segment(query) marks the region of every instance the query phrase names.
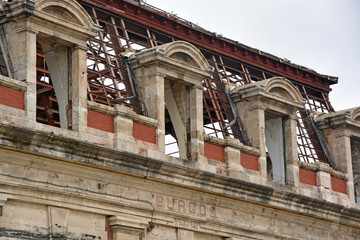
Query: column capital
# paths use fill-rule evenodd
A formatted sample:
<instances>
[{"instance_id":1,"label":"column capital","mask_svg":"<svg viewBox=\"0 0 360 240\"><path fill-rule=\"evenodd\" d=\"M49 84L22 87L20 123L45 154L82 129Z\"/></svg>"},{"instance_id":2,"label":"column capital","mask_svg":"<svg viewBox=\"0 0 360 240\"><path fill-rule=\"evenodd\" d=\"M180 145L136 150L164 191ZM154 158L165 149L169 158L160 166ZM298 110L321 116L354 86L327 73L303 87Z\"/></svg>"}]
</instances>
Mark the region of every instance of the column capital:
<instances>
[{"instance_id":1,"label":"column capital","mask_svg":"<svg viewBox=\"0 0 360 240\"><path fill-rule=\"evenodd\" d=\"M88 48L86 46L76 45L72 47L72 50L79 50L82 51L80 50L87 52Z\"/></svg>"},{"instance_id":2,"label":"column capital","mask_svg":"<svg viewBox=\"0 0 360 240\"><path fill-rule=\"evenodd\" d=\"M255 105L251 105L249 108L249 110L259 110L257 109L261 110L265 110L264 111L267 109L266 106L258 104L253 104Z\"/></svg>"},{"instance_id":3,"label":"column capital","mask_svg":"<svg viewBox=\"0 0 360 240\"><path fill-rule=\"evenodd\" d=\"M109 220L109 224L111 228L114 233L114 240L127 239L138 239L139 235L143 234L148 226L149 226L149 222L148 219L141 217L137 216L133 216L122 214L120 215L112 216Z\"/></svg>"}]
</instances>

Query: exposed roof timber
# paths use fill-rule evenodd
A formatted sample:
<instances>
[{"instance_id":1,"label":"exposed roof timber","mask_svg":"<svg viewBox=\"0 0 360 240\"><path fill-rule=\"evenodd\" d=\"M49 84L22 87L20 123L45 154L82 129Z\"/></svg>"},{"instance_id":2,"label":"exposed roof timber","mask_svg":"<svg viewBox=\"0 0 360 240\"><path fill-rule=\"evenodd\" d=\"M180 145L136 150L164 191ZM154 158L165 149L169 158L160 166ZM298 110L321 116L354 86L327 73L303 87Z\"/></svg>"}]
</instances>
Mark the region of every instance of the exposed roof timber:
<instances>
[{"instance_id":1,"label":"exposed roof timber","mask_svg":"<svg viewBox=\"0 0 360 240\"><path fill-rule=\"evenodd\" d=\"M320 74L313 70L299 65L294 64L287 60L245 45L204 29L190 22L142 2L131 0L86 0L87 3L91 2L96 5L100 6L110 11L163 32L187 41L204 48L239 60L252 65L281 75L288 78L326 91L330 91L330 85L337 83L338 78L336 77Z\"/></svg>"}]
</instances>

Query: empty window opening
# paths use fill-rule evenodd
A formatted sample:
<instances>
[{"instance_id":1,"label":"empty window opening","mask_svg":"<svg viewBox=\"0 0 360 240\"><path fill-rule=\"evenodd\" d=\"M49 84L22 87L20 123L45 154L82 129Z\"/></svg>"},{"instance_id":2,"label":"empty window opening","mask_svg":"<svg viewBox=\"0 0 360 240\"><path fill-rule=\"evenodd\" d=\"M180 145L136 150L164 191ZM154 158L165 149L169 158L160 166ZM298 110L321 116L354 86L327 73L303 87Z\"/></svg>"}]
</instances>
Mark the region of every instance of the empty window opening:
<instances>
[{"instance_id":1,"label":"empty window opening","mask_svg":"<svg viewBox=\"0 0 360 240\"><path fill-rule=\"evenodd\" d=\"M36 87L37 93L36 119L37 122L53 126L60 127L60 123L59 108L58 103L52 81L46 62L45 56L42 49L41 44L37 43L36 59L37 81Z\"/></svg>"},{"instance_id":2,"label":"empty window opening","mask_svg":"<svg viewBox=\"0 0 360 240\"><path fill-rule=\"evenodd\" d=\"M59 126L65 129L71 129L71 93L70 89L71 83L71 53L69 48L56 42L46 39L38 39L37 50L37 78L38 82L37 95L37 105L39 105L39 121L54 126Z\"/></svg>"},{"instance_id":3,"label":"empty window opening","mask_svg":"<svg viewBox=\"0 0 360 240\"><path fill-rule=\"evenodd\" d=\"M176 83L174 84L167 81L165 83L165 129L166 135L171 135L166 137L166 152L170 155L179 157L184 159L188 159L189 153L188 149L189 131L189 120L188 91L187 87L183 84Z\"/></svg>"},{"instance_id":4,"label":"empty window opening","mask_svg":"<svg viewBox=\"0 0 360 240\"><path fill-rule=\"evenodd\" d=\"M175 132L172 125L168 112L166 110L165 117L165 154L175 157L180 157L178 145Z\"/></svg>"},{"instance_id":5,"label":"empty window opening","mask_svg":"<svg viewBox=\"0 0 360 240\"><path fill-rule=\"evenodd\" d=\"M267 113L266 112L265 121L265 139L266 147L268 154L267 158L268 168L268 174L269 178L273 180L274 182L278 182L284 184L286 183L286 170L285 145L285 141L284 137L285 133L284 122L284 117L279 116Z\"/></svg>"}]
</instances>

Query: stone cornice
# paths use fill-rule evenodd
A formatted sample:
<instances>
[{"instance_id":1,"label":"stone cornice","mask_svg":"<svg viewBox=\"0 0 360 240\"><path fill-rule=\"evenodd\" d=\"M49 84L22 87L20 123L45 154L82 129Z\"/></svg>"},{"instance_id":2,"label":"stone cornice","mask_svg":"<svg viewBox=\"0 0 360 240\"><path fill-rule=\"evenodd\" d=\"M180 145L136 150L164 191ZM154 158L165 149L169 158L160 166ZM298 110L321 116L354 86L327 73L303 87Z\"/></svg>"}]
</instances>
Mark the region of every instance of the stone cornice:
<instances>
[{"instance_id":1,"label":"stone cornice","mask_svg":"<svg viewBox=\"0 0 360 240\"><path fill-rule=\"evenodd\" d=\"M32 154L44 155L49 158L60 158L61 160L81 163L89 166L150 178L155 181L167 182L167 183L194 189L218 195L270 206L288 211L295 211L345 224L357 226L360 216L360 209L347 207L338 204L311 198L288 191L281 190L270 187L252 183L177 164L155 159L132 153L113 149L82 141L75 140L64 136L58 136L52 133L17 127L0 123L0 145L3 147L14 149Z\"/></svg>"},{"instance_id":2,"label":"stone cornice","mask_svg":"<svg viewBox=\"0 0 360 240\"><path fill-rule=\"evenodd\" d=\"M337 134L339 136L343 135L351 137L351 136L360 137L360 122L356 120L355 119L355 118L351 112L350 112L346 110L337 112L334 113L324 114L317 116L316 116L315 120L320 130L329 129L333 129L338 131L342 131Z\"/></svg>"},{"instance_id":3,"label":"stone cornice","mask_svg":"<svg viewBox=\"0 0 360 240\"><path fill-rule=\"evenodd\" d=\"M212 73L214 69L208 64L206 60L200 52L200 51L190 44L182 41L176 41L149 49L143 50L131 56L129 60L133 69L137 69L143 67L147 67L152 66L157 68L156 72L162 73L166 77L184 81L184 83L202 87L202 79L211 77ZM178 53L188 57L196 63L182 61L176 58L170 56L175 53ZM196 66L197 63L200 66Z\"/></svg>"},{"instance_id":4,"label":"stone cornice","mask_svg":"<svg viewBox=\"0 0 360 240\"><path fill-rule=\"evenodd\" d=\"M85 10L77 3L72 1L68 2L63 2L63 8L67 10L67 14L79 17L84 22L75 22L67 18L66 14L55 16L52 14L47 12L39 6L40 2L49 4L47 7L51 6L60 8L60 5L51 5L62 1L39 1L26 0L22 1L12 2L5 5L0 11L1 18L0 23L4 23L9 21L16 20L19 22L23 22L21 26L25 24L27 29L33 32L46 34L44 36L50 35L50 36L54 35L54 30L61 33L56 36L58 38L61 34L62 40L69 41L71 46L73 43L85 47L87 46L82 42L94 37L101 30L101 26L94 24ZM75 7L78 11L74 11ZM82 19L86 17L86 21Z\"/></svg>"},{"instance_id":5,"label":"stone cornice","mask_svg":"<svg viewBox=\"0 0 360 240\"><path fill-rule=\"evenodd\" d=\"M298 90L294 86L291 82L284 78L275 77L270 79L269 79L245 85L235 87L230 93L235 103L243 101L253 101L254 98L257 98L271 108L271 106L275 104L279 105L290 106L294 107L296 109L304 109L305 100L301 96ZM271 91L271 87L276 88L282 87L280 88L290 96L276 94Z\"/></svg>"}]
</instances>

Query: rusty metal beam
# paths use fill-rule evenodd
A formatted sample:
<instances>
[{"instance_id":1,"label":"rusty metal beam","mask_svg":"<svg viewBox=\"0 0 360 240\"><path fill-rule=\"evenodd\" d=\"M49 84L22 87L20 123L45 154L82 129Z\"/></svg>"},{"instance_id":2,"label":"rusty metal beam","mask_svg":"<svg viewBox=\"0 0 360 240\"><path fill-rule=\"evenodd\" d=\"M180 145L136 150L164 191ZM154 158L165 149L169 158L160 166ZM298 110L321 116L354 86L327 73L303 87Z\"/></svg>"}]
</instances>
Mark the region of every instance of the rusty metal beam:
<instances>
[{"instance_id":1,"label":"rusty metal beam","mask_svg":"<svg viewBox=\"0 0 360 240\"><path fill-rule=\"evenodd\" d=\"M110 5L107 0L77 0L81 3L91 3L107 10L111 14L116 14L144 25L175 37L189 42L193 44L241 61L266 70L271 72L275 72L284 77L291 79L300 83L310 85L327 92L331 90L329 85L337 83L338 78L319 74L313 71L286 61L252 48L221 37L213 33L208 32L202 28L193 26L189 23L187 25L175 17L156 10L147 5L135 4L123 0L119 1L112 1Z\"/></svg>"}]
</instances>

